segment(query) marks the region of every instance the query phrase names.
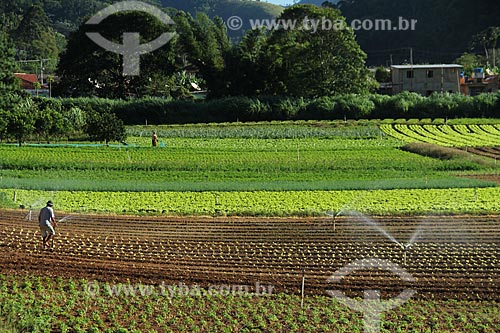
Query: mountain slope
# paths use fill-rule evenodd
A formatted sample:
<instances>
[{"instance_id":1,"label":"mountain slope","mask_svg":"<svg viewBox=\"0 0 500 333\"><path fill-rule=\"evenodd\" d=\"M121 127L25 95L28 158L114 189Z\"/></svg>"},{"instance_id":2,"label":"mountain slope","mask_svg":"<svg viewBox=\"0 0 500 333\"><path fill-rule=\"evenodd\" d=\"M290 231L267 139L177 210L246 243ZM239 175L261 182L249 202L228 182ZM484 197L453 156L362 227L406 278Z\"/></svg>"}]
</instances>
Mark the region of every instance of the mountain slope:
<instances>
[{"instance_id":1,"label":"mountain slope","mask_svg":"<svg viewBox=\"0 0 500 333\"><path fill-rule=\"evenodd\" d=\"M228 35L234 39L237 39L243 35L246 29L250 29L250 20L261 19L270 19L280 15L284 8L280 6L275 5L265 2L234 0L161 0L161 4L165 7L170 7L185 11L194 15L198 12L203 12L207 14L211 17L215 16L219 16L226 22L229 17L236 16L240 17L243 24L242 28L233 30L228 29Z\"/></svg>"},{"instance_id":2,"label":"mountain slope","mask_svg":"<svg viewBox=\"0 0 500 333\"><path fill-rule=\"evenodd\" d=\"M302 0L297 3L302 4L313 4L319 6L321 6L326 0ZM335 4L339 2L341 0L328 0L331 3Z\"/></svg>"}]
</instances>

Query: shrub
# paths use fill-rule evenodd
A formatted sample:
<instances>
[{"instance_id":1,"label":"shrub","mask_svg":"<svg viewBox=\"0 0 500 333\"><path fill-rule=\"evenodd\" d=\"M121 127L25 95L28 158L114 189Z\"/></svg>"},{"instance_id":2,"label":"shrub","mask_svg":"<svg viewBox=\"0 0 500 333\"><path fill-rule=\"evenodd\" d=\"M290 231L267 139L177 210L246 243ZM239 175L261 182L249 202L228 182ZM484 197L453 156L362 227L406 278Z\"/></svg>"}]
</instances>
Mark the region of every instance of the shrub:
<instances>
[{"instance_id":1,"label":"shrub","mask_svg":"<svg viewBox=\"0 0 500 333\"><path fill-rule=\"evenodd\" d=\"M331 120L338 119L339 116L335 114L335 109L336 103L333 97L320 97L308 103L306 107L300 110L297 114L297 119L306 120Z\"/></svg>"},{"instance_id":2,"label":"shrub","mask_svg":"<svg viewBox=\"0 0 500 333\"><path fill-rule=\"evenodd\" d=\"M79 110L86 115L97 113L113 113L127 125L146 124L174 124L249 121L296 120L324 120L351 119L439 119L440 124L444 118L469 117L500 117L500 93L480 95L475 97L464 96L457 94L439 93L426 97L410 92L403 92L395 96L377 95L361 95L353 94L333 96L325 96L310 100L278 96L242 97L229 97L204 101L184 100L173 100L158 98L147 98L131 100L115 100L92 98L73 98L57 100L37 99L37 104L44 108L60 110L64 115L71 110ZM5 132L5 124L0 124L0 138Z\"/></svg>"},{"instance_id":3,"label":"shrub","mask_svg":"<svg viewBox=\"0 0 500 333\"><path fill-rule=\"evenodd\" d=\"M500 113L496 112L496 108L500 106L498 101L500 94L481 94L473 98L472 105L474 112L474 117L492 117L499 116Z\"/></svg>"},{"instance_id":4,"label":"shrub","mask_svg":"<svg viewBox=\"0 0 500 333\"><path fill-rule=\"evenodd\" d=\"M126 139L126 130L124 124L122 120L117 118L115 114L109 112L99 113L95 112L90 114L88 119L87 124L86 132L92 140L99 141L104 141L106 145L111 141L116 141L121 142Z\"/></svg>"},{"instance_id":5,"label":"shrub","mask_svg":"<svg viewBox=\"0 0 500 333\"><path fill-rule=\"evenodd\" d=\"M370 99L368 95L360 95L350 94L348 95L342 95L335 97L336 104L335 108L335 112L341 116L342 118L355 119L370 117L375 108L374 102Z\"/></svg>"},{"instance_id":6,"label":"shrub","mask_svg":"<svg viewBox=\"0 0 500 333\"><path fill-rule=\"evenodd\" d=\"M403 118L407 119L412 118L420 118L418 112L414 112L416 105L422 102L425 98L417 93L409 92L403 92L399 94L391 97L391 99L387 101L387 108L392 111L392 118Z\"/></svg>"}]
</instances>

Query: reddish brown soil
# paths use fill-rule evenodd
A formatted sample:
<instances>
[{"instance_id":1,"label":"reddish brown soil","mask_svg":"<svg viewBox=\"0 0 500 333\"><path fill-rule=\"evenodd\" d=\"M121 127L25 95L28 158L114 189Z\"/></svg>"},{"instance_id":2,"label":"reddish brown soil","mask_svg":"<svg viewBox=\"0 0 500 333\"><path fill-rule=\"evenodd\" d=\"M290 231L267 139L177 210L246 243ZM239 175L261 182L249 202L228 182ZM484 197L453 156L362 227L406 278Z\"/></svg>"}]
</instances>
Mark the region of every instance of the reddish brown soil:
<instances>
[{"instance_id":1,"label":"reddish brown soil","mask_svg":"<svg viewBox=\"0 0 500 333\"><path fill-rule=\"evenodd\" d=\"M500 147L477 147L469 148L468 146L467 150L468 152L479 155L491 158L498 160L500 159Z\"/></svg>"},{"instance_id":2,"label":"reddish brown soil","mask_svg":"<svg viewBox=\"0 0 500 333\"><path fill-rule=\"evenodd\" d=\"M396 294L406 288L416 289L420 297L483 299L500 299L500 231L500 216L456 216L375 218L376 222L402 243L407 243L416 230L421 230L414 245L408 250L406 265L403 260L403 250L396 244L388 240L360 218L340 217L336 219L314 218L269 219L265 218L182 218L75 215L58 225L54 252L42 251L37 221L26 221L26 211L0 211L0 272L4 274L23 275L30 274L92 279L112 282L125 281L158 284L163 282L169 284L183 283L206 286L214 284L243 284L252 286L256 283L274 285L277 291L299 292L303 269L306 275L306 290L310 293L324 294L328 289L341 289L348 293L357 294L366 289L380 289L386 294ZM379 258L388 260L401 266L415 278L415 282L405 282L392 273L376 269L359 270L335 284L326 281L335 271L356 260L364 258Z\"/></svg>"}]
</instances>

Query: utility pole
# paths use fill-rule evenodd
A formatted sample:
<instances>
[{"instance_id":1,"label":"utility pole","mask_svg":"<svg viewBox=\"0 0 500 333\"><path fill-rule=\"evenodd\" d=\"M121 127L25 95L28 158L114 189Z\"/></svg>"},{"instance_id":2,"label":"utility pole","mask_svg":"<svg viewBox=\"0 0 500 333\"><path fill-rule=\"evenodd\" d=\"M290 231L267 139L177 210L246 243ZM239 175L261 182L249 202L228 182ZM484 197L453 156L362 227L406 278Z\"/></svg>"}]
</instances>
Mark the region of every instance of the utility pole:
<instances>
[{"instance_id":1,"label":"utility pole","mask_svg":"<svg viewBox=\"0 0 500 333\"><path fill-rule=\"evenodd\" d=\"M39 61L40 65L40 81L43 86L43 72L44 62L50 61L56 59L52 59L44 58L46 59L32 60L19 60L15 62L24 63L34 63L32 62L38 63Z\"/></svg>"},{"instance_id":2,"label":"utility pole","mask_svg":"<svg viewBox=\"0 0 500 333\"><path fill-rule=\"evenodd\" d=\"M441 93L444 93L444 66L442 66L441 69Z\"/></svg>"},{"instance_id":3,"label":"utility pole","mask_svg":"<svg viewBox=\"0 0 500 333\"><path fill-rule=\"evenodd\" d=\"M41 84L43 87L43 61L44 60L40 59L40 78Z\"/></svg>"},{"instance_id":4,"label":"utility pole","mask_svg":"<svg viewBox=\"0 0 500 333\"><path fill-rule=\"evenodd\" d=\"M410 91L413 91L414 87L413 86L413 82L415 77L414 76L415 74L413 66L413 49L414 48L410 47L410 60L411 70L410 87Z\"/></svg>"}]
</instances>

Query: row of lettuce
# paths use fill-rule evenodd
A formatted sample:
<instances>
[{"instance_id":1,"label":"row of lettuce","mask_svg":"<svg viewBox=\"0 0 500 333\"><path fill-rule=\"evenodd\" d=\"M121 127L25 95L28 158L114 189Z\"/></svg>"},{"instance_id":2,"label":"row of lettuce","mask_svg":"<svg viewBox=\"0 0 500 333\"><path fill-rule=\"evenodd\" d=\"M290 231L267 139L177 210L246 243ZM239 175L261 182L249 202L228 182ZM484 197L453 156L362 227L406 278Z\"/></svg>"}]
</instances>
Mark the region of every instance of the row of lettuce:
<instances>
[{"instance_id":1,"label":"row of lettuce","mask_svg":"<svg viewBox=\"0 0 500 333\"><path fill-rule=\"evenodd\" d=\"M429 125L407 124L384 124L379 127L383 132L391 136L406 142L423 142L453 147L471 147L494 146L500 146L500 126L492 124L486 125Z\"/></svg>"},{"instance_id":2,"label":"row of lettuce","mask_svg":"<svg viewBox=\"0 0 500 333\"><path fill-rule=\"evenodd\" d=\"M140 146L151 145L149 136L133 140L129 146L96 147L92 145L52 145L48 147L30 146L20 147L0 145L0 188L34 189L38 190L123 191L146 192L155 191L256 191L351 190L425 188L487 187L496 185L485 181L456 176L458 174L495 172L494 162L483 164L471 160L468 156L446 160L428 158L398 150L399 141L385 136L363 140L342 138L328 139L315 138L285 139L248 139L238 138L216 139L181 138L159 138L166 148L156 147L145 148Z\"/></svg>"},{"instance_id":3,"label":"row of lettuce","mask_svg":"<svg viewBox=\"0 0 500 333\"><path fill-rule=\"evenodd\" d=\"M288 191L274 192L264 191L242 192L119 192L49 191L5 189L0 191L0 197L14 205L24 206L33 204L33 209L50 198L54 203L57 210L70 213L155 214L178 215L197 215L294 216L326 216L327 212L339 215L348 215L354 211L370 215L411 214L467 214L487 214L500 212L500 188L461 188L459 189L411 189L360 191Z\"/></svg>"},{"instance_id":4,"label":"row of lettuce","mask_svg":"<svg viewBox=\"0 0 500 333\"><path fill-rule=\"evenodd\" d=\"M320 97L312 99L282 97L276 96L252 98L246 97L232 97L201 101L175 101L158 98L151 98L127 100L116 100L93 98L58 99L35 98L26 100L16 107L16 112L0 110L0 140L15 140L20 143L26 140L51 141L63 138L78 137L98 141L123 141L127 137L124 125L151 124L174 124L239 122L285 120L321 120L405 118L454 118L473 117L500 118L500 94L484 94L473 97L446 93L424 97L415 93L405 92L395 96L377 95L358 95L354 94Z\"/></svg>"}]
</instances>

